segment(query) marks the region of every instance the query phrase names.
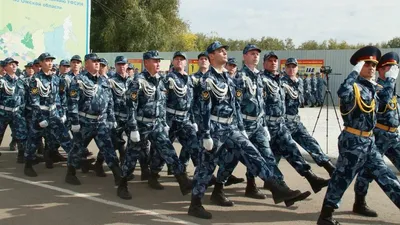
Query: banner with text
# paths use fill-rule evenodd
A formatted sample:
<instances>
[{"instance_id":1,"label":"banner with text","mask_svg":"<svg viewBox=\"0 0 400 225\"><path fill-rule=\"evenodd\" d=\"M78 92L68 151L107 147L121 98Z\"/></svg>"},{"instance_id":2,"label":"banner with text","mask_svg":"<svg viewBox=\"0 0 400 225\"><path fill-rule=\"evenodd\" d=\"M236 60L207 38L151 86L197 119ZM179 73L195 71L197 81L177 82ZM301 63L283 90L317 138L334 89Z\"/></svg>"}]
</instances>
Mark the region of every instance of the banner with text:
<instances>
[{"instance_id":1,"label":"banner with text","mask_svg":"<svg viewBox=\"0 0 400 225\"><path fill-rule=\"evenodd\" d=\"M304 74L309 74L313 73L320 72L320 67L324 65L324 60L322 59L298 59L298 70L299 74L303 75ZM281 61L280 59L280 67L281 71L284 71L285 67L286 59L282 59Z\"/></svg>"}]
</instances>

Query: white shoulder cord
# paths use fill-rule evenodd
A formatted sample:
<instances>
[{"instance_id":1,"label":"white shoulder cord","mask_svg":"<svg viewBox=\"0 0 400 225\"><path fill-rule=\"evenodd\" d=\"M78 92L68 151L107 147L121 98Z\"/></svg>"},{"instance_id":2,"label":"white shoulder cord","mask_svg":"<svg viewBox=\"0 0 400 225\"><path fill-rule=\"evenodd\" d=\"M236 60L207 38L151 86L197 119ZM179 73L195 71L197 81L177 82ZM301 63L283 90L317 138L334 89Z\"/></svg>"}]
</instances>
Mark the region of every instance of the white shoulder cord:
<instances>
[{"instance_id":1,"label":"white shoulder cord","mask_svg":"<svg viewBox=\"0 0 400 225\"><path fill-rule=\"evenodd\" d=\"M274 84L274 82L267 78L263 78L264 83L266 83L266 85L269 90L272 94L276 94L278 92L279 88L278 84Z\"/></svg>"},{"instance_id":2,"label":"white shoulder cord","mask_svg":"<svg viewBox=\"0 0 400 225\"><path fill-rule=\"evenodd\" d=\"M125 92L126 92L126 88L125 87L121 87L115 80L111 79L109 79L109 81L111 85L113 91L116 95L120 97L123 96L124 96Z\"/></svg>"},{"instance_id":3,"label":"white shoulder cord","mask_svg":"<svg viewBox=\"0 0 400 225\"><path fill-rule=\"evenodd\" d=\"M81 81L83 80L78 80L79 87L83 92L85 96L91 98L89 97L93 97L96 94L98 89L98 85L96 84L93 85L93 86L85 84L85 83Z\"/></svg>"},{"instance_id":4,"label":"white shoulder cord","mask_svg":"<svg viewBox=\"0 0 400 225\"><path fill-rule=\"evenodd\" d=\"M299 96L297 91L289 85L285 83L283 85L284 88L292 99L297 99Z\"/></svg>"},{"instance_id":5,"label":"white shoulder cord","mask_svg":"<svg viewBox=\"0 0 400 225\"><path fill-rule=\"evenodd\" d=\"M39 78L35 78L36 82L37 82L37 86L39 90L39 95L42 97L49 97L49 95L51 92L51 84L46 88L43 84Z\"/></svg>"},{"instance_id":6,"label":"white shoulder cord","mask_svg":"<svg viewBox=\"0 0 400 225\"><path fill-rule=\"evenodd\" d=\"M225 98L226 95L228 91L228 85L224 83L223 83L225 87L224 88L220 88L216 85L212 79L208 78L206 80L207 86L212 92L216 98L220 100L224 98Z\"/></svg>"},{"instance_id":7,"label":"white shoulder cord","mask_svg":"<svg viewBox=\"0 0 400 225\"><path fill-rule=\"evenodd\" d=\"M149 97L154 95L156 91L156 87L155 86L151 86L147 81L147 80L140 78L139 81L139 89L142 89L146 96L150 96Z\"/></svg>"},{"instance_id":8,"label":"white shoulder cord","mask_svg":"<svg viewBox=\"0 0 400 225\"><path fill-rule=\"evenodd\" d=\"M15 90L15 87L12 87L8 86L8 82L4 80L0 80L0 82L3 84L0 86L3 86L7 95L13 95Z\"/></svg>"},{"instance_id":9,"label":"white shoulder cord","mask_svg":"<svg viewBox=\"0 0 400 225\"><path fill-rule=\"evenodd\" d=\"M254 96L256 93L257 86L254 84L253 83L250 77L246 76L243 76L244 84L245 82L245 88L247 84L247 86L249 90L250 94Z\"/></svg>"},{"instance_id":10,"label":"white shoulder cord","mask_svg":"<svg viewBox=\"0 0 400 225\"><path fill-rule=\"evenodd\" d=\"M168 80L169 84L169 89L172 89L177 96L180 97L184 97L187 93L187 85L184 85L182 88L177 85L174 79L170 77Z\"/></svg>"}]
</instances>

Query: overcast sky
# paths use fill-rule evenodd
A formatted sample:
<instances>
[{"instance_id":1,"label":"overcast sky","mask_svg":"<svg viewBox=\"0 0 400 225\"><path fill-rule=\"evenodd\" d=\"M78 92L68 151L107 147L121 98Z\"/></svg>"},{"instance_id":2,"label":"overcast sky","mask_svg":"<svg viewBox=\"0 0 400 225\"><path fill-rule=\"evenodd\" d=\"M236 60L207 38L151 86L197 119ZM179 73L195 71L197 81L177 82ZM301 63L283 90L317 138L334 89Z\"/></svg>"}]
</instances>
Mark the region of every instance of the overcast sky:
<instances>
[{"instance_id":1,"label":"overcast sky","mask_svg":"<svg viewBox=\"0 0 400 225\"><path fill-rule=\"evenodd\" d=\"M282 0L278 1L264 0L181 0L180 13L181 17L190 24L191 31L209 34L213 32L224 38L240 39L259 38L263 36L269 36L284 39L289 37L293 39L296 46L307 40L315 40L319 42L332 38L340 41L344 40L351 44L363 43L365 44L386 41L400 35L400 0L320 0Z\"/></svg>"}]
</instances>

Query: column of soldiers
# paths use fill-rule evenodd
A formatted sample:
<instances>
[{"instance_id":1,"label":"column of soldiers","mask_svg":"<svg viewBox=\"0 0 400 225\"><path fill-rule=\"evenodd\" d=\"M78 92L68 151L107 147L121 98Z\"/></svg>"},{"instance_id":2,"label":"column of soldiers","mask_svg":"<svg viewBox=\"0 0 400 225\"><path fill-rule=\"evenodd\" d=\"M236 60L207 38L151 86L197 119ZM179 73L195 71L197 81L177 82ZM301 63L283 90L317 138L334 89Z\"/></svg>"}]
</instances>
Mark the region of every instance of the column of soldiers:
<instances>
[{"instance_id":1,"label":"column of soldiers","mask_svg":"<svg viewBox=\"0 0 400 225\"><path fill-rule=\"evenodd\" d=\"M382 160L384 154L400 169L400 138L397 130L399 119L394 84L399 72L399 56L392 52L381 57L379 49L369 46L361 49L352 56L351 63L355 66L338 91L345 128L339 137L339 159L335 167L303 125L298 113L301 105L316 96L311 102L311 106L322 105L322 89L325 84L319 73L303 80L298 77L298 61L294 58L287 59L283 76L278 70L278 56L272 51L263 56L263 71L257 70L261 49L249 43L243 50L243 68L238 70L236 59L227 57L227 46L217 41L209 45L206 51L198 55L199 71L190 77L185 71L187 56L181 51L173 53L171 71L164 77L160 75L160 57L157 50L143 53L144 71L138 73L123 55L115 58L115 73L108 73L108 61L92 53L84 55L85 68L81 71L82 59L77 54L69 60L60 60L58 73L52 72L54 57L48 53L43 53L33 62L25 65L26 75L23 79L16 76L18 62L10 57L2 61L0 66L0 136L3 137L6 128L9 124L18 150L18 162L25 163L24 174L31 177L38 176L33 167L41 161L36 153L43 137L46 144L44 155L47 168L53 168L53 162L67 161L66 182L73 185L81 185L75 171L80 168L85 172L93 169L98 177L106 176L103 166L104 161L113 173L118 196L123 199L131 199L132 195L128 188L128 181L133 179L133 171L139 159L141 170L141 180L146 180L152 189L160 190L165 188L159 181L159 173L166 163L179 184L182 195L192 194L188 215L210 220L212 216L201 203L208 186L214 185L210 202L229 208L235 204L227 198L223 190L224 186L244 181L231 175L240 160L247 168L245 197L265 200L266 196L256 185L255 178L259 176L264 182L263 188L271 192L275 204L284 203L288 207L307 198L311 193L307 191L294 190L288 187L278 166L282 155L301 176L305 177L315 194L328 185L318 224L340 224L331 217L344 192L357 174L359 174L355 187L356 196L353 211L364 216L377 216L376 212L368 207L365 200L369 183L374 179L396 205L400 208L400 185L398 179ZM297 143L309 153L317 164L326 170L331 179L324 179L313 173L310 166L301 155ZM88 158L91 154L86 148L94 138L99 150L95 164ZM186 168L190 159L195 167L193 180L188 177ZM181 143L182 149L179 158L172 144L176 139ZM370 81L377 67L379 74L378 84ZM60 145L67 154L66 160L57 152ZM213 176L216 165L220 166L217 175Z\"/></svg>"}]
</instances>

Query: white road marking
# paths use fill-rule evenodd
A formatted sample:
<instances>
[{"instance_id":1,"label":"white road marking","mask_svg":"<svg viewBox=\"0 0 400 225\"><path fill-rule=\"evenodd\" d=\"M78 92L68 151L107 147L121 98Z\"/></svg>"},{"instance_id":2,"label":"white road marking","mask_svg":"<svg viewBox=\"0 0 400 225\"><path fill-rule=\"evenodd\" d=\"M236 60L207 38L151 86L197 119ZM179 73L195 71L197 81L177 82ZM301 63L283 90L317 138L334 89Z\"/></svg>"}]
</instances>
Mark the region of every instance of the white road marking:
<instances>
[{"instance_id":1,"label":"white road marking","mask_svg":"<svg viewBox=\"0 0 400 225\"><path fill-rule=\"evenodd\" d=\"M173 223L191 225L198 225L198 224L172 217L165 215L149 210L147 210L133 206L124 204L103 199L96 197L91 196L87 194L75 192L74 191L50 185L29 180L11 176L4 173L0 172L0 177L6 179L15 181L32 185L60 192L66 194L73 195L74 197L78 197L82 198L96 202L124 209L135 213L142 214L149 216L153 216L163 220L165 220Z\"/></svg>"}]
</instances>

